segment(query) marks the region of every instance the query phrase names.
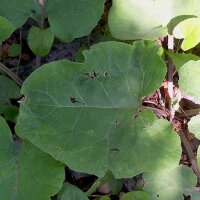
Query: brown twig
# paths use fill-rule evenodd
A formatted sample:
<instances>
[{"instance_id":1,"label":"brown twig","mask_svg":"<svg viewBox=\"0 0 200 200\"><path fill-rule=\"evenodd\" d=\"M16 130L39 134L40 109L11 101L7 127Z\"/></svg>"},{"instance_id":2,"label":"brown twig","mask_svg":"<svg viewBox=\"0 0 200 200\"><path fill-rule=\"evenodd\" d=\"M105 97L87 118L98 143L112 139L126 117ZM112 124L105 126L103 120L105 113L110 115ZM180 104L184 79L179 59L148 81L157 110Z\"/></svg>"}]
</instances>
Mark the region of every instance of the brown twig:
<instances>
[{"instance_id":1,"label":"brown twig","mask_svg":"<svg viewBox=\"0 0 200 200\"><path fill-rule=\"evenodd\" d=\"M200 172L197 164L197 160L193 152L189 142L183 131L179 131L179 133L178 133L181 139L183 145L190 161L191 162L192 168L197 177L198 181L198 184L200 184Z\"/></svg>"},{"instance_id":2,"label":"brown twig","mask_svg":"<svg viewBox=\"0 0 200 200\"><path fill-rule=\"evenodd\" d=\"M22 86L23 82L22 80L9 69L4 65L1 63L0 64L0 70L1 70L11 78L19 85Z\"/></svg>"}]
</instances>

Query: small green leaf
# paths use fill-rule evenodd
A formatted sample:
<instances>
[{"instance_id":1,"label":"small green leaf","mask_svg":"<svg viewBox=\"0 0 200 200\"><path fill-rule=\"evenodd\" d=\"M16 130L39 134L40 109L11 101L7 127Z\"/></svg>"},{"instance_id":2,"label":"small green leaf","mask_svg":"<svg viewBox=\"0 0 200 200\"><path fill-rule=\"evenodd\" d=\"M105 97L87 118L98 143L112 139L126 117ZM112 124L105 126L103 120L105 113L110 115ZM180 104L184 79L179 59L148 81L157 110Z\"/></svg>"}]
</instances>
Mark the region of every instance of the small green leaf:
<instances>
[{"instance_id":1,"label":"small green leaf","mask_svg":"<svg viewBox=\"0 0 200 200\"><path fill-rule=\"evenodd\" d=\"M192 97L197 101L195 102L200 102L200 81L199 77L200 71L200 61L189 61L180 68L179 73L179 85L181 90L187 95Z\"/></svg>"},{"instance_id":2,"label":"small green leaf","mask_svg":"<svg viewBox=\"0 0 200 200\"><path fill-rule=\"evenodd\" d=\"M122 200L150 200L150 197L148 193L143 191L136 191L134 192L129 192L124 195L123 194Z\"/></svg>"},{"instance_id":3,"label":"small green leaf","mask_svg":"<svg viewBox=\"0 0 200 200\"><path fill-rule=\"evenodd\" d=\"M46 30L42 30L39 28L34 26L33 25L29 31L28 38L28 43L30 48L36 56L37 55L41 56L45 56L49 53L54 40L54 36L50 28L44 29Z\"/></svg>"},{"instance_id":4,"label":"small green leaf","mask_svg":"<svg viewBox=\"0 0 200 200\"><path fill-rule=\"evenodd\" d=\"M171 57L172 60L175 67L177 71L186 63L191 60L192 60L196 61L200 59L200 57L197 56L193 54L177 53L175 53L171 51L165 51L168 56Z\"/></svg>"},{"instance_id":5,"label":"small green leaf","mask_svg":"<svg viewBox=\"0 0 200 200\"><path fill-rule=\"evenodd\" d=\"M138 112L141 102L141 98L155 91L162 83L166 73L166 66L157 53L158 48L153 45L145 46L143 42L138 42L133 45L126 44L119 42L106 42L95 45L88 51L84 51L85 62L82 64L66 61L58 61L47 64L37 70L27 79L22 88L22 92L25 96L25 101L21 104L19 117L16 130L18 135L27 139L43 150L51 155L58 160L66 164L73 170L95 174L102 178L109 169L116 178L130 177L138 174L144 171L161 170L173 167L180 161L181 148L179 138L172 130L171 126L167 120L158 119L151 111L147 110L142 112Z\"/></svg>"},{"instance_id":6,"label":"small green leaf","mask_svg":"<svg viewBox=\"0 0 200 200\"><path fill-rule=\"evenodd\" d=\"M66 183L65 182L61 191L58 196L58 199L56 200L89 200L85 194L85 193L80 190L80 189L73 185Z\"/></svg>"},{"instance_id":7,"label":"small green leaf","mask_svg":"<svg viewBox=\"0 0 200 200\"><path fill-rule=\"evenodd\" d=\"M64 166L60 163L56 161L51 157L38 149L30 143L25 141L21 143L18 140L14 142L12 139L12 135L10 130L4 119L0 115L0 147L0 168L1 166L0 175L0 187L1 199L5 199L32 200L50 200L50 196L54 195L58 192L62 185L64 178Z\"/></svg>"},{"instance_id":8,"label":"small green leaf","mask_svg":"<svg viewBox=\"0 0 200 200\"><path fill-rule=\"evenodd\" d=\"M189 168L185 166L178 166L173 169L170 170L166 169L166 170L162 172L148 173L144 173L143 178L145 183L144 188L144 190L148 192L151 196L150 200L182 200L183 198L183 194L188 195L193 194L191 193L195 192L196 178L192 170Z\"/></svg>"},{"instance_id":9,"label":"small green leaf","mask_svg":"<svg viewBox=\"0 0 200 200\"><path fill-rule=\"evenodd\" d=\"M0 43L10 36L11 34L15 29L15 28L8 20L3 17L0 16Z\"/></svg>"},{"instance_id":10,"label":"small green leaf","mask_svg":"<svg viewBox=\"0 0 200 200\"><path fill-rule=\"evenodd\" d=\"M19 44L13 44L9 46L8 55L8 56L13 57L19 56L21 53L21 45Z\"/></svg>"},{"instance_id":11,"label":"small green leaf","mask_svg":"<svg viewBox=\"0 0 200 200\"><path fill-rule=\"evenodd\" d=\"M187 19L178 24L173 31L173 34L175 38L180 39L184 39L181 45L181 48L185 51L186 51L192 48L197 45L200 41L200 18L191 18Z\"/></svg>"}]
</instances>

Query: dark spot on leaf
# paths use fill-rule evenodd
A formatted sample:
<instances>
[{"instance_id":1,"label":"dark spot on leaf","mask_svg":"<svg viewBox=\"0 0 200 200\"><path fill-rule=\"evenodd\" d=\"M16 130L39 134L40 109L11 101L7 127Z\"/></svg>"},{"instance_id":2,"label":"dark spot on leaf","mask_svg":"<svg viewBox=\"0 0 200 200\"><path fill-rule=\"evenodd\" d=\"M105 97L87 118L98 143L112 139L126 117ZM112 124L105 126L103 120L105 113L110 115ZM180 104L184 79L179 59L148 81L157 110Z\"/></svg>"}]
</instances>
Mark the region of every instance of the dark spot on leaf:
<instances>
[{"instance_id":1,"label":"dark spot on leaf","mask_svg":"<svg viewBox=\"0 0 200 200\"><path fill-rule=\"evenodd\" d=\"M31 9L30 11L35 14L37 12L35 10Z\"/></svg>"},{"instance_id":2,"label":"dark spot on leaf","mask_svg":"<svg viewBox=\"0 0 200 200\"><path fill-rule=\"evenodd\" d=\"M84 101L82 104L85 105Z\"/></svg>"},{"instance_id":3,"label":"dark spot on leaf","mask_svg":"<svg viewBox=\"0 0 200 200\"><path fill-rule=\"evenodd\" d=\"M105 78L106 77L110 75L107 71L105 72L104 73Z\"/></svg>"},{"instance_id":4,"label":"dark spot on leaf","mask_svg":"<svg viewBox=\"0 0 200 200\"><path fill-rule=\"evenodd\" d=\"M60 147L56 147L57 151L58 150L62 149Z\"/></svg>"},{"instance_id":5,"label":"dark spot on leaf","mask_svg":"<svg viewBox=\"0 0 200 200\"><path fill-rule=\"evenodd\" d=\"M134 119L137 119L139 116L137 113L134 117Z\"/></svg>"},{"instance_id":6,"label":"dark spot on leaf","mask_svg":"<svg viewBox=\"0 0 200 200\"><path fill-rule=\"evenodd\" d=\"M115 124L119 124L119 121L117 120L116 119Z\"/></svg>"},{"instance_id":7,"label":"dark spot on leaf","mask_svg":"<svg viewBox=\"0 0 200 200\"><path fill-rule=\"evenodd\" d=\"M76 98L71 96L70 95L70 100L73 104L74 103L78 102Z\"/></svg>"},{"instance_id":8,"label":"dark spot on leaf","mask_svg":"<svg viewBox=\"0 0 200 200\"><path fill-rule=\"evenodd\" d=\"M158 193L157 196L158 197L159 197Z\"/></svg>"},{"instance_id":9,"label":"dark spot on leaf","mask_svg":"<svg viewBox=\"0 0 200 200\"><path fill-rule=\"evenodd\" d=\"M119 151L121 150L117 148L110 148L109 151L116 151L114 152Z\"/></svg>"}]
</instances>

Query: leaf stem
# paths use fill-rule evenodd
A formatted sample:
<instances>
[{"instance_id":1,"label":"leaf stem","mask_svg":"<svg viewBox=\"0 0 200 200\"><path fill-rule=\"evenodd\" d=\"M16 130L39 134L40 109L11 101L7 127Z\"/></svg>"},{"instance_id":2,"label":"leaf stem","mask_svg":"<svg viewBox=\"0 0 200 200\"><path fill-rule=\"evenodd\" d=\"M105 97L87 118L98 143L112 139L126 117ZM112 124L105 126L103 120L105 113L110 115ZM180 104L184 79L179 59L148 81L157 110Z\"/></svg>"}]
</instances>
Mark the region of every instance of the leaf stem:
<instances>
[{"instance_id":1,"label":"leaf stem","mask_svg":"<svg viewBox=\"0 0 200 200\"><path fill-rule=\"evenodd\" d=\"M168 92L170 99L169 109L170 111L170 121L171 123L174 117L175 112L172 106L172 102L171 101L173 98L173 69L174 69L172 60L169 56L168 59L168 72L167 76L168 88ZM173 52L174 48L174 39L173 35L169 34L168 37L168 50L172 50Z\"/></svg>"},{"instance_id":2,"label":"leaf stem","mask_svg":"<svg viewBox=\"0 0 200 200\"><path fill-rule=\"evenodd\" d=\"M23 82L18 76L14 74L11 70L1 63L0 64L0 70L1 70L11 78L19 85L22 86Z\"/></svg>"}]
</instances>

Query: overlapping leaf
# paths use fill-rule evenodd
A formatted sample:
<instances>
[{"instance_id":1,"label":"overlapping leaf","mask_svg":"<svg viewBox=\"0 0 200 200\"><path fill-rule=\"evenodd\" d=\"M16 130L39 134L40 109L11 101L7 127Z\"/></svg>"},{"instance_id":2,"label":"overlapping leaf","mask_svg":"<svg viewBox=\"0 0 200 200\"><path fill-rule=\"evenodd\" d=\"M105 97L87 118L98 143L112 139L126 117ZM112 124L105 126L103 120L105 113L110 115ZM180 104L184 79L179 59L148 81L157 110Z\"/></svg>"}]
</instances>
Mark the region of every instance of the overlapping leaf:
<instances>
[{"instance_id":1,"label":"overlapping leaf","mask_svg":"<svg viewBox=\"0 0 200 200\"><path fill-rule=\"evenodd\" d=\"M81 64L65 61L53 62L42 67L31 75L23 85L22 92L25 96L25 100L20 107L20 113L17 126L17 132L21 137L25 137L37 146L57 159L65 163L71 168L77 171L87 172L99 176L103 176L108 169L118 178L125 177L129 177L140 173L144 171L159 170L174 167L179 161L181 149L178 136L173 132L170 125L167 121L157 119L153 113L149 111L138 112L138 108L142 97L156 90L161 84L164 78L166 72L166 68L165 64L157 53L158 49L155 45L151 45L145 46L143 42L138 42L133 45L130 45L117 42L107 42L95 45L88 51L84 51L85 62Z\"/></svg>"},{"instance_id":2,"label":"overlapping leaf","mask_svg":"<svg viewBox=\"0 0 200 200\"><path fill-rule=\"evenodd\" d=\"M200 138L200 115L195 115L197 116L192 117L188 124L189 131L194 134L195 134L195 135L199 140Z\"/></svg>"},{"instance_id":3,"label":"overlapping leaf","mask_svg":"<svg viewBox=\"0 0 200 200\"><path fill-rule=\"evenodd\" d=\"M173 169L169 170L167 169L164 171L160 173L161 172L149 173L144 173L143 177L145 182L144 189L146 191L150 194L151 194L151 200L182 200L183 198L183 194L188 195L192 195L192 194L196 195L197 189L195 188L196 182L196 178L194 174L191 169L185 166L178 166Z\"/></svg>"},{"instance_id":4,"label":"overlapping leaf","mask_svg":"<svg viewBox=\"0 0 200 200\"><path fill-rule=\"evenodd\" d=\"M200 61L189 61L180 68L179 73L179 85L181 90L187 95L193 97L196 101L197 103L200 102L200 86L199 88L200 82L199 76L200 72Z\"/></svg>"},{"instance_id":5,"label":"overlapping leaf","mask_svg":"<svg viewBox=\"0 0 200 200\"><path fill-rule=\"evenodd\" d=\"M0 117L0 156L0 187L1 199L30 200L49 200L51 196L58 192L61 186L64 179L64 168L62 164L56 161L48 155L37 148L30 143L26 142L14 141L12 139L12 135L6 123L2 117Z\"/></svg>"},{"instance_id":6,"label":"overlapping leaf","mask_svg":"<svg viewBox=\"0 0 200 200\"><path fill-rule=\"evenodd\" d=\"M128 0L124 1L120 0L114 0L109 16L109 25L112 35L116 38L123 40L146 39L155 39L160 36L167 35L167 24L174 18L181 15L192 15L199 16L200 5L198 0L187 0L189 1L181 0L172 0L174 1L168 0L157 1L147 0Z\"/></svg>"},{"instance_id":7,"label":"overlapping leaf","mask_svg":"<svg viewBox=\"0 0 200 200\"><path fill-rule=\"evenodd\" d=\"M134 192L129 192L125 194L122 198L122 200L150 200L150 198L149 194L143 191L136 191Z\"/></svg>"}]
</instances>

